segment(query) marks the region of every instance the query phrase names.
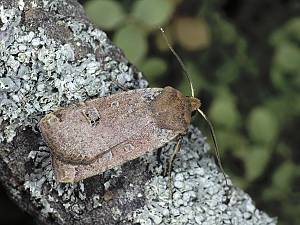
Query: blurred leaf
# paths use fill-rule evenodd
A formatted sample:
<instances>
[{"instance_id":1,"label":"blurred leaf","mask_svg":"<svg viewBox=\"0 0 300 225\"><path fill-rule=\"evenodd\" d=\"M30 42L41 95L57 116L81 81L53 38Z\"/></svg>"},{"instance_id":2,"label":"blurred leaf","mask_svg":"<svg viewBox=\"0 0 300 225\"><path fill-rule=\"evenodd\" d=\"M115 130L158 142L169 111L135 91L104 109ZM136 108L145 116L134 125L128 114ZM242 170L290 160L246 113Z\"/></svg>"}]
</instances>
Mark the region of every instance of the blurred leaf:
<instances>
[{"instance_id":1,"label":"blurred leaf","mask_svg":"<svg viewBox=\"0 0 300 225\"><path fill-rule=\"evenodd\" d=\"M274 86L278 89L285 91L289 88L285 80L284 72L283 72L276 64L271 67L271 79Z\"/></svg>"},{"instance_id":2,"label":"blurred leaf","mask_svg":"<svg viewBox=\"0 0 300 225\"><path fill-rule=\"evenodd\" d=\"M147 52L148 47L146 38L144 33L139 29L133 25L128 25L121 28L121 29L117 31L114 37L114 43L121 48L124 52L126 56L131 62L135 64L139 63L146 54Z\"/></svg>"},{"instance_id":3,"label":"blurred leaf","mask_svg":"<svg viewBox=\"0 0 300 225\"><path fill-rule=\"evenodd\" d=\"M154 81L167 71L167 65L166 63L163 59L159 58L147 58L141 65L140 69L146 76L150 81Z\"/></svg>"},{"instance_id":4,"label":"blurred leaf","mask_svg":"<svg viewBox=\"0 0 300 225\"><path fill-rule=\"evenodd\" d=\"M289 161L286 161L280 165L273 175L272 180L274 186L282 191L286 192L290 192L291 188L292 181L294 177L295 173L296 170L297 172L297 169L293 163Z\"/></svg>"},{"instance_id":5,"label":"blurred leaf","mask_svg":"<svg viewBox=\"0 0 300 225\"><path fill-rule=\"evenodd\" d=\"M235 104L235 102L231 99L230 98L218 97L218 98L214 100L209 110L209 114L211 119L217 124L221 126L223 126L230 129L236 128L238 125L240 120L240 116Z\"/></svg>"},{"instance_id":6,"label":"blurred leaf","mask_svg":"<svg viewBox=\"0 0 300 225\"><path fill-rule=\"evenodd\" d=\"M233 82L238 77L239 73L239 68L236 62L230 59L226 60L224 64L223 64L218 68L216 72L216 76L218 77L219 81L220 83L221 81L224 85Z\"/></svg>"},{"instance_id":7,"label":"blurred leaf","mask_svg":"<svg viewBox=\"0 0 300 225\"><path fill-rule=\"evenodd\" d=\"M284 26L273 33L271 37L271 43L275 48L275 52L271 68L271 78L274 86L282 91L286 91L293 90L300 91L300 63L299 65L300 58L300 48L299 44L300 40L300 18L296 18L288 21Z\"/></svg>"},{"instance_id":8,"label":"blurred leaf","mask_svg":"<svg viewBox=\"0 0 300 225\"><path fill-rule=\"evenodd\" d=\"M300 17L296 17L289 20L288 21L285 25L276 31L271 35L271 37L270 41L272 45L277 46L281 45L283 43L288 42L294 40L300 40Z\"/></svg>"},{"instance_id":9,"label":"blurred leaf","mask_svg":"<svg viewBox=\"0 0 300 225\"><path fill-rule=\"evenodd\" d=\"M245 165L246 171L246 176L248 181L252 181L262 175L271 157L271 152L267 149L261 146L255 146L248 149L247 154L244 158Z\"/></svg>"},{"instance_id":10,"label":"blurred leaf","mask_svg":"<svg viewBox=\"0 0 300 225\"><path fill-rule=\"evenodd\" d=\"M169 1L165 0L137 0L139 1L135 1L133 8L132 14L135 18L139 20L151 28L157 29L162 26L168 21L172 14L174 7Z\"/></svg>"},{"instance_id":11,"label":"blurred leaf","mask_svg":"<svg viewBox=\"0 0 300 225\"><path fill-rule=\"evenodd\" d=\"M253 141L263 144L269 144L274 141L278 134L278 124L276 119L273 115L268 109L264 108L260 107L262 108L255 108L250 114L248 118L248 122L247 125L248 131Z\"/></svg>"},{"instance_id":12,"label":"blurred leaf","mask_svg":"<svg viewBox=\"0 0 300 225\"><path fill-rule=\"evenodd\" d=\"M111 30L117 27L124 19L126 15L125 14L122 7L118 1L110 0L91 0L93 1L88 1L85 5L85 9L88 16L91 20L93 22L101 28L107 30Z\"/></svg>"},{"instance_id":13,"label":"blurred leaf","mask_svg":"<svg viewBox=\"0 0 300 225\"><path fill-rule=\"evenodd\" d=\"M215 32L214 39L218 39L216 40L221 41L225 44L228 44L235 43L236 39L237 39L238 35L235 28L233 24L232 24L225 20L227 19L221 17L220 14L215 14L214 17L217 23L217 26L212 28L216 31Z\"/></svg>"},{"instance_id":14,"label":"blurred leaf","mask_svg":"<svg viewBox=\"0 0 300 225\"><path fill-rule=\"evenodd\" d=\"M277 64L277 68L278 67L285 71L290 72L298 72L300 69L300 48L295 44L287 42L286 42L281 45L280 45L276 51L275 56L275 62L273 63Z\"/></svg>"},{"instance_id":15,"label":"blurred leaf","mask_svg":"<svg viewBox=\"0 0 300 225\"><path fill-rule=\"evenodd\" d=\"M288 89L283 93L280 95L275 96L272 98L268 99L268 101L266 101L266 106L268 107L269 111L276 112L276 118L278 119L278 123L281 127L286 125L284 124L293 117L298 117L300 114L300 100L299 102L300 97L300 93L295 93Z\"/></svg>"},{"instance_id":16,"label":"blurred leaf","mask_svg":"<svg viewBox=\"0 0 300 225\"><path fill-rule=\"evenodd\" d=\"M276 147L276 153L284 159L288 159L291 158L292 154L292 149L290 149L290 148L286 143L282 142L281 142L277 144Z\"/></svg>"},{"instance_id":17,"label":"blurred leaf","mask_svg":"<svg viewBox=\"0 0 300 225\"><path fill-rule=\"evenodd\" d=\"M185 48L189 50L196 50L205 48L209 47L210 43L210 31L208 26L206 22L203 18L197 17L194 18L190 17L180 17L182 18L178 18L175 22L176 36L179 43Z\"/></svg>"}]
</instances>

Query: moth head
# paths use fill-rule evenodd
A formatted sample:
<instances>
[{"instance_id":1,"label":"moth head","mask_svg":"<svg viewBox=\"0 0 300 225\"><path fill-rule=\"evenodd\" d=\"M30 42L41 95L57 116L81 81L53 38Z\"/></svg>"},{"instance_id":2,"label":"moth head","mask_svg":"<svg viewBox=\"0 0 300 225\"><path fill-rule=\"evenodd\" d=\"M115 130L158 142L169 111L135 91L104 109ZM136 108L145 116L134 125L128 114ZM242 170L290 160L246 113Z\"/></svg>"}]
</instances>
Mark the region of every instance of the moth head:
<instances>
[{"instance_id":1,"label":"moth head","mask_svg":"<svg viewBox=\"0 0 300 225\"><path fill-rule=\"evenodd\" d=\"M194 111L196 111L200 108L201 104L201 103L200 99L193 97L188 97L190 104L192 113Z\"/></svg>"}]
</instances>

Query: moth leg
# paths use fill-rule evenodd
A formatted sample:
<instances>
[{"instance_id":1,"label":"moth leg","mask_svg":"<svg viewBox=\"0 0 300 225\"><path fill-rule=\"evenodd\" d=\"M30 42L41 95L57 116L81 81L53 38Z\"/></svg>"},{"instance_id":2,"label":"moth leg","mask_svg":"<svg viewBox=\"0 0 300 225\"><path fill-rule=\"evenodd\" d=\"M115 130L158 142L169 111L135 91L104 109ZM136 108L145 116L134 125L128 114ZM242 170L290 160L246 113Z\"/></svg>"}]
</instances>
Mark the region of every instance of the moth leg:
<instances>
[{"instance_id":1,"label":"moth leg","mask_svg":"<svg viewBox=\"0 0 300 225\"><path fill-rule=\"evenodd\" d=\"M182 138L181 136L177 142L174 152L173 152L169 161L168 169L165 172L165 176L167 171L168 178L168 182L169 194L169 196L172 201L172 190L173 192L172 177L171 175L173 164L177 154L180 150Z\"/></svg>"}]
</instances>

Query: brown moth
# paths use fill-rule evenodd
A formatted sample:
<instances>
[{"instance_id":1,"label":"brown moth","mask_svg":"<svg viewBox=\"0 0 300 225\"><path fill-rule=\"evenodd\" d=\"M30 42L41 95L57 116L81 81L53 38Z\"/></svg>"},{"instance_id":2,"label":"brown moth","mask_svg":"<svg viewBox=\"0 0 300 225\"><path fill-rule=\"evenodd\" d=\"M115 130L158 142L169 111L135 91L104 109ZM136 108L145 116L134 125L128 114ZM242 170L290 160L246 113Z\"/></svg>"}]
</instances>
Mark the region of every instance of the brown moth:
<instances>
[{"instance_id":1,"label":"brown moth","mask_svg":"<svg viewBox=\"0 0 300 225\"><path fill-rule=\"evenodd\" d=\"M190 123L192 111L199 110L200 104L200 100L194 97L187 97L177 90L171 87L163 88L149 88L132 90L90 100L58 110L47 115L39 121L39 128L45 141L51 150L52 162L56 178L58 182L70 183L79 181L98 174L136 158L150 151L160 148L170 141L181 135L185 134Z\"/></svg>"},{"instance_id":2,"label":"brown moth","mask_svg":"<svg viewBox=\"0 0 300 225\"><path fill-rule=\"evenodd\" d=\"M79 103L51 113L42 118L38 125L44 139L51 150L52 156L52 163L57 182L70 183L76 182L101 173L116 166L138 157L150 151L160 148L172 140L185 134L191 121L191 115L193 111L198 111L208 124L210 129L215 146L215 151L219 165L228 187L227 179L221 163L217 144L213 126L206 116L200 109L200 100L194 97L194 89L189 75L182 61L170 44L162 28L161 31L169 48L175 56L180 64L188 79L192 93L192 97L187 97L177 90L171 87L159 88L149 88L132 90L94 99ZM174 152L171 157L168 171L171 178L171 171L172 163L177 153L180 149L180 141L178 141Z\"/></svg>"}]
</instances>

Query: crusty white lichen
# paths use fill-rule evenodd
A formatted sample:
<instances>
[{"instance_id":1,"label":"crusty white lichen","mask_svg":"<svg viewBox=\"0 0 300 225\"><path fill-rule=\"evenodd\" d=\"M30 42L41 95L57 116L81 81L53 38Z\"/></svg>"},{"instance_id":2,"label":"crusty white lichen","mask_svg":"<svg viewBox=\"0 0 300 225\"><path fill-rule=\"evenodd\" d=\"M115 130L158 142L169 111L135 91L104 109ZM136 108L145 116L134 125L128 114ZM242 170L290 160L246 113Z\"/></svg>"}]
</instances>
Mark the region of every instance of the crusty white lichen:
<instances>
[{"instance_id":1,"label":"crusty white lichen","mask_svg":"<svg viewBox=\"0 0 300 225\"><path fill-rule=\"evenodd\" d=\"M87 197L86 194L84 182L80 182L72 184L57 183L54 176L51 161L50 151L48 147L41 141L39 144L39 149L35 151L31 151L28 157L28 162L33 163L32 172L26 175L25 179L24 188L29 191L31 196L37 205L42 206L41 213L46 216L51 213L52 214L56 214L57 218L60 218L59 211L52 207L55 203L59 203L63 202L62 206L69 212L74 216L80 216L86 209L85 201ZM91 198L93 199L93 208L97 208L102 206L101 202L101 198L98 194L94 194ZM107 176L112 177L116 177L120 176L121 170L118 166L106 173ZM109 180L104 183L104 190L108 190L110 185Z\"/></svg>"},{"instance_id":2,"label":"crusty white lichen","mask_svg":"<svg viewBox=\"0 0 300 225\"><path fill-rule=\"evenodd\" d=\"M162 165L158 164L155 156L148 155L143 158L153 167L150 168L156 175L145 184L145 191L146 203L144 208L133 213L129 218L142 225L153 225L160 224L165 225L169 224L176 225L197 225L195 224L210 225L220 224L245 225L276 225L276 220L269 217L263 212L257 209L249 196L238 188L233 187L229 179L230 189L226 185L225 180L222 174L217 167L213 159L209 154L209 146L199 130L192 127L188 131L188 136L183 137L182 145L174 164L172 175L172 200L169 193L168 177L161 176L163 169ZM166 162L174 150L176 143L170 143L162 149L161 159Z\"/></svg>"},{"instance_id":3,"label":"crusty white lichen","mask_svg":"<svg viewBox=\"0 0 300 225\"><path fill-rule=\"evenodd\" d=\"M116 82L128 88L133 86L132 82L134 74L132 68L122 62L118 62L107 56L102 61L98 62L94 53L89 53L79 58L75 58L76 51L74 46L69 43L63 44L56 40L49 38L43 29L39 27L36 32L31 31L27 31L25 27L20 24L23 7L19 10L15 9L5 9L0 5L0 19L3 24L0 30L0 119L0 142L11 142L16 134L16 130L27 126L34 127L43 115L60 107L76 102L85 100L92 97L104 96L112 92L116 89ZM92 49L101 49L103 55L108 55L111 46L105 33L92 27L72 19L60 20L60 26L64 26L70 29L73 35L72 39L75 44L79 46L83 43ZM141 79L137 86L144 87L148 84ZM46 5L53 7L61 1L55 1Z\"/></svg>"}]
</instances>

